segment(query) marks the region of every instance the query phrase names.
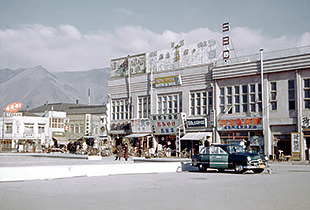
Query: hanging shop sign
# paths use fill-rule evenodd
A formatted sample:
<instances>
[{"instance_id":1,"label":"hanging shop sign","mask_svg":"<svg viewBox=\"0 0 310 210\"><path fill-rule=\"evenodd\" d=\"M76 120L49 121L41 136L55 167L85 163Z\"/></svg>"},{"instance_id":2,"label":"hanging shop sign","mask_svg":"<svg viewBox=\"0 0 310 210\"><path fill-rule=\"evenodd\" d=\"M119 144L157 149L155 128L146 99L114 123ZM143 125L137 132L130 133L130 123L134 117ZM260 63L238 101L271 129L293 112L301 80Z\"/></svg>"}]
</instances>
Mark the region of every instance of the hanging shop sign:
<instances>
[{"instance_id":1,"label":"hanging shop sign","mask_svg":"<svg viewBox=\"0 0 310 210\"><path fill-rule=\"evenodd\" d=\"M184 120L185 116L184 116L180 113L174 113L172 114L161 114L151 115L151 117L150 117L153 128L154 134L169 134L176 135L177 129L184 125Z\"/></svg>"},{"instance_id":2,"label":"hanging shop sign","mask_svg":"<svg viewBox=\"0 0 310 210\"><path fill-rule=\"evenodd\" d=\"M310 117L309 117L305 116L307 117L302 117L302 122L301 120L302 126L302 128L306 129L310 128Z\"/></svg>"},{"instance_id":3,"label":"hanging shop sign","mask_svg":"<svg viewBox=\"0 0 310 210\"><path fill-rule=\"evenodd\" d=\"M149 119L147 118L143 118L141 119L135 119L131 120L132 133L151 133L152 131L151 123Z\"/></svg>"},{"instance_id":4,"label":"hanging shop sign","mask_svg":"<svg viewBox=\"0 0 310 210\"><path fill-rule=\"evenodd\" d=\"M155 87L165 87L170 86L181 85L181 76L179 75L174 75L172 76L171 76L155 78Z\"/></svg>"},{"instance_id":5,"label":"hanging shop sign","mask_svg":"<svg viewBox=\"0 0 310 210\"><path fill-rule=\"evenodd\" d=\"M207 125L206 118L202 118L198 119L188 119L186 120L186 124L187 128L192 128L203 127L207 127Z\"/></svg>"},{"instance_id":6,"label":"hanging shop sign","mask_svg":"<svg viewBox=\"0 0 310 210\"><path fill-rule=\"evenodd\" d=\"M111 60L111 78L122 77L130 75L141 74L145 73L146 71L146 55L144 54L141 54L137 55L129 56Z\"/></svg>"},{"instance_id":7,"label":"hanging shop sign","mask_svg":"<svg viewBox=\"0 0 310 210\"><path fill-rule=\"evenodd\" d=\"M301 160L301 144L300 133L298 133L292 132L291 135L291 146L292 150L291 148L292 154L292 160L296 160L297 161Z\"/></svg>"},{"instance_id":8,"label":"hanging shop sign","mask_svg":"<svg viewBox=\"0 0 310 210\"><path fill-rule=\"evenodd\" d=\"M227 130L262 130L262 119L261 117L257 117L253 118L249 117L250 118L238 118L226 119L222 119L218 120L218 130L222 131Z\"/></svg>"}]
</instances>

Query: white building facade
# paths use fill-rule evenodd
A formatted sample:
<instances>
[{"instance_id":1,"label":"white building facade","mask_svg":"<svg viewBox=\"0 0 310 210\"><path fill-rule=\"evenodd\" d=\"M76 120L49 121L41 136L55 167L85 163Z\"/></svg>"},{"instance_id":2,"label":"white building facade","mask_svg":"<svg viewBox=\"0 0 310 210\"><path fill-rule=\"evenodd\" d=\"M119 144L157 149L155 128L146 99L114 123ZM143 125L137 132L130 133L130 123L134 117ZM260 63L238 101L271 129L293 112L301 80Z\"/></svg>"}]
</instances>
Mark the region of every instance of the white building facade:
<instances>
[{"instance_id":1,"label":"white building facade","mask_svg":"<svg viewBox=\"0 0 310 210\"><path fill-rule=\"evenodd\" d=\"M277 155L279 151L292 160L299 160L306 159L306 150L310 145L309 133L310 89L309 85L310 69L310 46L288 50L273 52L265 52L236 61L228 59L223 62L212 57L213 49L209 42L203 42L205 47L201 54L195 55L202 43L196 45L197 49L180 45L169 53L163 51L111 60L111 77L108 84L109 88L109 96L108 119L111 126L109 133L113 140L120 142L127 137L138 137L145 134L139 146L144 146L147 136L151 142L146 142L149 147L156 148L158 144L165 145L176 151L176 155L182 151L185 147L193 149L197 153L197 148L202 145L207 138L210 143L230 143L236 141L245 141L249 149L272 156ZM135 119L149 119L152 126L152 131L147 133L141 132L134 134L132 126ZM190 56L186 57L190 51L194 58L201 56L200 62L194 62L190 65ZM171 62L163 62L168 55L174 60ZM187 141L186 136L191 136L193 141ZM177 56L182 57L178 61Z\"/></svg>"}]
</instances>

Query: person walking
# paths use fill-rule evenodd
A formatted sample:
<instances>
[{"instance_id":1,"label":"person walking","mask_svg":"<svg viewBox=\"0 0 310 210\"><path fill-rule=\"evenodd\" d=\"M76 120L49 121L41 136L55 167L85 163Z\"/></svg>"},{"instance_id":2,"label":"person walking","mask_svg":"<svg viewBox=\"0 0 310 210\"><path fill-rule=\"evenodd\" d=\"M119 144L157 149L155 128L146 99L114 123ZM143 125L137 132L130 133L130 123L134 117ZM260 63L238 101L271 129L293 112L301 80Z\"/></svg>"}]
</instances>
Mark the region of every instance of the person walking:
<instances>
[{"instance_id":1,"label":"person walking","mask_svg":"<svg viewBox=\"0 0 310 210\"><path fill-rule=\"evenodd\" d=\"M118 146L117 144L116 151L117 151L116 155L116 159L115 160L119 159L120 161L122 156L123 150L121 144L119 144Z\"/></svg>"},{"instance_id":2,"label":"person walking","mask_svg":"<svg viewBox=\"0 0 310 210\"><path fill-rule=\"evenodd\" d=\"M126 142L125 147L125 151L124 155L125 161L127 161L129 156L129 152L128 145Z\"/></svg>"}]
</instances>

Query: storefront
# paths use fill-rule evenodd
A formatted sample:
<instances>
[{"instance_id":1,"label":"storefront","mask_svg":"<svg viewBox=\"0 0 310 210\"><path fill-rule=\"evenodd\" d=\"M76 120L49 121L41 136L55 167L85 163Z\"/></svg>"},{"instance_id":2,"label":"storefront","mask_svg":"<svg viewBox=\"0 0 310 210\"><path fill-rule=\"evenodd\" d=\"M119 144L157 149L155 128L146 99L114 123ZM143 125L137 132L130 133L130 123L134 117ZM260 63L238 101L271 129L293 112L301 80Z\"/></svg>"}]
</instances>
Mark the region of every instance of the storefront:
<instances>
[{"instance_id":1,"label":"storefront","mask_svg":"<svg viewBox=\"0 0 310 210\"><path fill-rule=\"evenodd\" d=\"M243 144L244 143L247 148L252 151L258 152L263 154L264 152L263 128L262 123L262 117L247 117L243 118L223 118L218 120L217 129L219 133L220 137L220 143L224 144L237 143Z\"/></svg>"},{"instance_id":2,"label":"storefront","mask_svg":"<svg viewBox=\"0 0 310 210\"><path fill-rule=\"evenodd\" d=\"M129 121L124 121L120 122L112 122L111 127L109 133L109 134L111 137L111 144L112 152L114 151L117 145L122 144L123 144L123 141L124 137L130 134L131 134L131 122Z\"/></svg>"},{"instance_id":3,"label":"storefront","mask_svg":"<svg viewBox=\"0 0 310 210\"><path fill-rule=\"evenodd\" d=\"M183 131L184 133L185 127L185 114L181 113L173 113L169 114L161 114L151 115L150 120L151 118L151 123L153 128L153 132L155 140L156 146L155 150L161 150L162 148L166 148L170 151L172 156L176 155L180 148L180 136Z\"/></svg>"}]
</instances>

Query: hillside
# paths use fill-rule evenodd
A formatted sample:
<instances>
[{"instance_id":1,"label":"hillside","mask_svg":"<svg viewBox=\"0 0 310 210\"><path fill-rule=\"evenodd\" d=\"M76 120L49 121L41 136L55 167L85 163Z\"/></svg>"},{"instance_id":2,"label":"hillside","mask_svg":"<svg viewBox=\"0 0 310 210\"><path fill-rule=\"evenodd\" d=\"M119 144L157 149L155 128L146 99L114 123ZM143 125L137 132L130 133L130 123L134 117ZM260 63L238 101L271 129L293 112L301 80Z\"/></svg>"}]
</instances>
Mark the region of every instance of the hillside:
<instances>
[{"instance_id":1,"label":"hillside","mask_svg":"<svg viewBox=\"0 0 310 210\"><path fill-rule=\"evenodd\" d=\"M88 87L91 91L91 104L103 104L106 100L108 86L107 85L109 77L109 68L92 70L79 72L62 72L52 73L41 66L31 68L14 70L8 69L0 70L0 105L2 110L7 105L14 102L20 102L24 104L23 109L30 109L48 102L49 103L56 103L60 102L69 103L75 103L78 99L79 103L88 104Z\"/></svg>"}]
</instances>

